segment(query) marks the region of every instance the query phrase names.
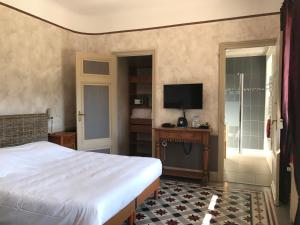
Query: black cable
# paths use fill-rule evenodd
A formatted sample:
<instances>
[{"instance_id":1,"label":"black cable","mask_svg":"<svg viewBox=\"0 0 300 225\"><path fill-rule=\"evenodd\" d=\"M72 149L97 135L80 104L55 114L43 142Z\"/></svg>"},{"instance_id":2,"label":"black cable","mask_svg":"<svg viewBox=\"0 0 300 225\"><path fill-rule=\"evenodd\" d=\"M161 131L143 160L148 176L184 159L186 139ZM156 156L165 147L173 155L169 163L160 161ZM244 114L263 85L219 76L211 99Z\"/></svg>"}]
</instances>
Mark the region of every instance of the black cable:
<instances>
[{"instance_id":1,"label":"black cable","mask_svg":"<svg viewBox=\"0 0 300 225\"><path fill-rule=\"evenodd\" d=\"M183 141L182 146L183 144L183 148L185 155L190 155L192 150L192 143L184 143ZM189 148L187 149L185 144L189 144Z\"/></svg>"}]
</instances>

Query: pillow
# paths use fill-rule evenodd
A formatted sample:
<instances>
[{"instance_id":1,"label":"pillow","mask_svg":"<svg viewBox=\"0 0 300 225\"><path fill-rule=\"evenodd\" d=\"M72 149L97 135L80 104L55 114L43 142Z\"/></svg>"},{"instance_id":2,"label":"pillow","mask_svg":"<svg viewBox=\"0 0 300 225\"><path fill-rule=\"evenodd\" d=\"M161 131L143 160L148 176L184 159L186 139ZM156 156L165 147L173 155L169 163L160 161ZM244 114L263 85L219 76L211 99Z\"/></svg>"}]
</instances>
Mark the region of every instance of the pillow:
<instances>
[{"instance_id":1,"label":"pillow","mask_svg":"<svg viewBox=\"0 0 300 225\"><path fill-rule=\"evenodd\" d=\"M17 173L23 173L34 172L38 169L42 167L47 163L50 163L60 159L64 159L74 152L74 151L52 143L44 141L40 142L36 142L18 146L4 148L0 148L0 177L4 177L10 174Z\"/></svg>"}]
</instances>

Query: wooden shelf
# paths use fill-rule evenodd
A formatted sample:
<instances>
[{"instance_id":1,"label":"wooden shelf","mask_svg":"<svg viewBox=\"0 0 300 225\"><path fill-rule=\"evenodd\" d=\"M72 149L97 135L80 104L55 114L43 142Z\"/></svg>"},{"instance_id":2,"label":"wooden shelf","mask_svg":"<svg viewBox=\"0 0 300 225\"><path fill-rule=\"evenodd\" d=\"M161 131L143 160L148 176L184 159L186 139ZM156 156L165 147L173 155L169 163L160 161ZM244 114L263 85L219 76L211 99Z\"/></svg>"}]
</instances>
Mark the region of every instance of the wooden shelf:
<instances>
[{"instance_id":1,"label":"wooden shelf","mask_svg":"<svg viewBox=\"0 0 300 225\"><path fill-rule=\"evenodd\" d=\"M152 76L146 75L141 75L137 76L129 76L129 83L138 84L151 84L152 82Z\"/></svg>"},{"instance_id":2,"label":"wooden shelf","mask_svg":"<svg viewBox=\"0 0 300 225\"><path fill-rule=\"evenodd\" d=\"M151 93L140 93L134 92L130 92L129 95L134 96L150 96L153 94Z\"/></svg>"},{"instance_id":3,"label":"wooden shelf","mask_svg":"<svg viewBox=\"0 0 300 225\"><path fill-rule=\"evenodd\" d=\"M141 108L150 109L153 107L146 105L132 105L134 104L130 105L132 109L133 108Z\"/></svg>"},{"instance_id":4,"label":"wooden shelf","mask_svg":"<svg viewBox=\"0 0 300 225\"><path fill-rule=\"evenodd\" d=\"M133 140L132 139L131 144L136 145L152 145L152 140Z\"/></svg>"},{"instance_id":5,"label":"wooden shelf","mask_svg":"<svg viewBox=\"0 0 300 225\"><path fill-rule=\"evenodd\" d=\"M203 171L199 171L187 169L173 167L169 167L165 166L163 168L163 174L167 176L181 177L195 179L202 179L204 175L203 176Z\"/></svg>"},{"instance_id":6,"label":"wooden shelf","mask_svg":"<svg viewBox=\"0 0 300 225\"><path fill-rule=\"evenodd\" d=\"M130 125L130 132L139 133L152 133L152 125L137 125L133 124L135 125Z\"/></svg>"},{"instance_id":7,"label":"wooden shelf","mask_svg":"<svg viewBox=\"0 0 300 225\"><path fill-rule=\"evenodd\" d=\"M152 125L152 119L145 119L135 118L131 118L129 122L130 122L130 124L145 125Z\"/></svg>"}]
</instances>

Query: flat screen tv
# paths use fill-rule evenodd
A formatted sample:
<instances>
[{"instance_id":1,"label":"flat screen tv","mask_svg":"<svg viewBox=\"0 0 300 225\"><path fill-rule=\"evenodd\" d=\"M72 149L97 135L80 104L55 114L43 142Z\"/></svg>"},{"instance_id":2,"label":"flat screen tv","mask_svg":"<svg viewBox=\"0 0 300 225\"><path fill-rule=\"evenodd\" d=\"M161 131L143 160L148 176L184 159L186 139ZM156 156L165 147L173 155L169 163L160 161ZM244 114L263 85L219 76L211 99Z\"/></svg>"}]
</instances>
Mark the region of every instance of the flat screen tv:
<instances>
[{"instance_id":1,"label":"flat screen tv","mask_svg":"<svg viewBox=\"0 0 300 225\"><path fill-rule=\"evenodd\" d=\"M202 109L203 105L203 86L202 82L197 84L180 84L164 85L164 108L185 109Z\"/></svg>"}]
</instances>

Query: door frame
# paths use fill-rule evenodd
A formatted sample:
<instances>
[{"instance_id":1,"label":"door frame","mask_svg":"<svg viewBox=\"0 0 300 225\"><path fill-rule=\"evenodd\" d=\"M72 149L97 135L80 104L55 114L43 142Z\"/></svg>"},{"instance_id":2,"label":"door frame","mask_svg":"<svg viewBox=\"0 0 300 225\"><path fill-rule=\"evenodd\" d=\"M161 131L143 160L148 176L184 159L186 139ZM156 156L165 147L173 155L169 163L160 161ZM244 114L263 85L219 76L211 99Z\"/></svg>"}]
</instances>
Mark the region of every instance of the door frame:
<instances>
[{"instance_id":1,"label":"door frame","mask_svg":"<svg viewBox=\"0 0 300 225\"><path fill-rule=\"evenodd\" d=\"M118 60L116 60L120 57L143 56L152 55L152 127L153 129L156 125L157 121L156 120L156 85L155 87L156 81L157 67L156 54L157 54L155 49L148 49L144 50L140 50L122 51L116 51L112 52L112 54L115 62L115 89L118 90L118 84L119 86L118 79ZM152 132L152 156L154 156L155 151L155 147L154 132ZM118 100L116 97L116 109L118 112ZM118 145L117 140L118 142L118 135L117 133L116 140L116 146ZM114 124L117 128L118 124L118 123Z\"/></svg>"},{"instance_id":2,"label":"door frame","mask_svg":"<svg viewBox=\"0 0 300 225\"><path fill-rule=\"evenodd\" d=\"M218 115L218 134L219 138L218 145L218 171L217 180L223 182L224 170L225 148L225 126L224 128L225 122L225 102L224 98L225 84L226 61L226 49L231 49L248 48L255 47L276 46L276 39L275 39L252 40L248 41L236 42L228 42L220 43L219 48L219 101L218 106L219 110Z\"/></svg>"}]
</instances>

